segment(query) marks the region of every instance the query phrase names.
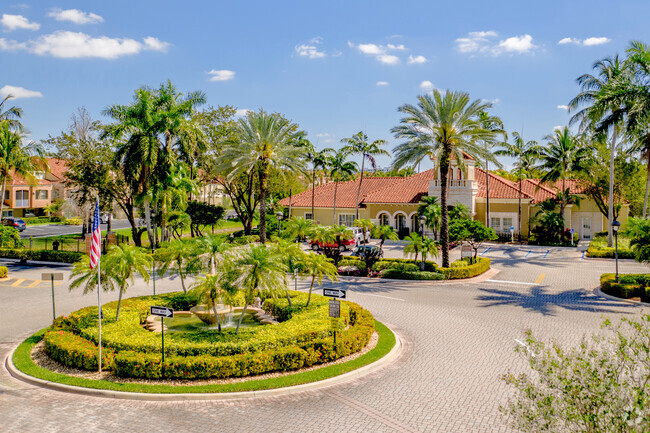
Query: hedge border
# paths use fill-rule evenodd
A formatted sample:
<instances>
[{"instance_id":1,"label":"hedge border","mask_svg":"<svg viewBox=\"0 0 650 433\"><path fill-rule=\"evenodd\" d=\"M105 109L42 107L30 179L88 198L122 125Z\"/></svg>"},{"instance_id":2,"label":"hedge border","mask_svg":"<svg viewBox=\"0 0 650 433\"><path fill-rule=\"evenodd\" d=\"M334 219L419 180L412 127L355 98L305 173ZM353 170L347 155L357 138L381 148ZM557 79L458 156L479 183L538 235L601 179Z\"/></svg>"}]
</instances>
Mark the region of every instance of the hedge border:
<instances>
[{"instance_id":1,"label":"hedge border","mask_svg":"<svg viewBox=\"0 0 650 433\"><path fill-rule=\"evenodd\" d=\"M153 385L133 383L119 383L103 380L94 380L65 375L48 370L35 364L31 357L31 352L33 348L43 337L48 328L42 329L26 339L10 354L10 360L16 370L25 375L43 382L36 385L78 393L83 392L93 394L93 390L111 391L115 391L126 394L126 398L131 398L128 393L136 393L153 394L150 399L155 400L155 394L160 395L165 400L175 394L187 395L181 399L192 398L187 394L215 394L215 398L228 398L227 393L234 393L255 391L274 390L296 386L310 384L328 379L332 379L370 365L384 358L395 350L398 339L395 333L385 325L375 320L375 329L379 336L379 340L375 348L355 359L347 362L332 365L305 372L295 372L268 379L254 379L247 381L228 384L212 385L189 385L185 386ZM111 397L120 397L112 393ZM275 394L279 391L271 391ZM202 399L207 398L196 396Z\"/></svg>"},{"instance_id":2,"label":"hedge border","mask_svg":"<svg viewBox=\"0 0 650 433\"><path fill-rule=\"evenodd\" d=\"M640 284L624 283L623 282L615 283L615 273L606 273L601 275L600 280L600 287L603 293L625 300L636 297L640 298L642 302L650 302L650 288ZM643 275L650 279L650 274L619 274L619 282L621 277L628 276Z\"/></svg>"},{"instance_id":3,"label":"hedge border","mask_svg":"<svg viewBox=\"0 0 650 433\"><path fill-rule=\"evenodd\" d=\"M438 268L438 271L444 274L447 280L472 278L482 274L490 269L491 262L489 258L482 257L478 257L476 263L460 267Z\"/></svg>"}]
</instances>

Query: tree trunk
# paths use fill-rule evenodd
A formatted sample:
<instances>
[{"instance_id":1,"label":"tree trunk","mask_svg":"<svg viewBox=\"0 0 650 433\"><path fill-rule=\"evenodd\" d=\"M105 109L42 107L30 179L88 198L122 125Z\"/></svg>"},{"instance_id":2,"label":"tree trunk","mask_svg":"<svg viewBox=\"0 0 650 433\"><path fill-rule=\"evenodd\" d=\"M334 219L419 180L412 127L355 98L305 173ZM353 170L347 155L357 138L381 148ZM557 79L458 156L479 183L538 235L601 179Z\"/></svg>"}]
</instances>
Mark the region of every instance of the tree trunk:
<instances>
[{"instance_id":1,"label":"tree trunk","mask_svg":"<svg viewBox=\"0 0 650 433\"><path fill-rule=\"evenodd\" d=\"M185 294L187 294L187 290L184 282L184 278L182 270L182 263L183 262L179 263L179 274L181 281L183 290Z\"/></svg>"},{"instance_id":2,"label":"tree trunk","mask_svg":"<svg viewBox=\"0 0 650 433\"><path fill-rule=\"evenodd\" d=\"M449 235L448 220L447 197L447 180L449 167L450 151L446 146L443 151L440 163L440 174L441 196L441 229L440 233L442 253L442 267L449 268Z\"/></svg>"},{"instance_id":3,"label":"tree trunk","mask_svg":"<svg viewBox=\"0 0 650 433\"><path fill-rule=\"evenodd\" d=\"M308 299L306 304L305 307L308 307L310 303L311 296L316 276L315 275L311 277L313 278L312 279L308 296Z\"/></svg>"},{"instance_id":4,"label":"tree trunk","mask_svg":"<svg viewBox=\"0 0 650 433\"><path fill-rule=\"evenodd\" d=\"M288 218L289 220L292 216L292 188L290 188L289 203ZM280 235L278 231L278 236Z\"/></svg>"},{"instance_id":5,"label":"tree trunk","mask_svg":"<svg viewBox=\"0 0 650 433\"><path fill-rule=\"evenodd\" d=\"M490 211L489 190L489 163L486 159L486 167L485 165L486 173L486 227L490 227L491 226L490 215Z\"/></svg>"},{"instance_id":6,"label":"tree trunk","mask_svg":"<svg viewBox=\"0 0 650 433\"><path fill-rule=\"evenodd\" d=\"M333 225L336 225L336 203L337 193L338 183L339 182L335 181L334 202L333 200Z\"/></svg>"},{"instance_id":7,"label":"tree trunk","mask_svg":"<svg viewBox=\"0 0 650 433\"><path fill-rule=\"evenodd\" d=\"M521 217L522 203L521 205L522 199L522 156L520 153L519 181L518 200L518 236L521 237ZM529 203L529 208L530 206L530 201Z\"/></svg>"},{"instance_id":8,"label":"tree trunk","mask_svg":"<svg viewBox=\"0 0 650 433\"><path fill-rule=\"evenodd\" d=\"M356 199L355 205L356 211L356 219L359 219L359 203L360 191L363 179L364 168L365 160L365 153L362 153L362 161L361 172L359 182Z\"/></svg>"},{"instance_id":9,"label":"tree trunk","mask_svg":"<svg viewBox=\"0 0 650 433\"><path fill-rule=\"evenodd\" d=\"M610 155L610 172L609 195L608 222L608 247L612 247L613 241L612 223L613 221L613 210L614 206L613 202L614 190L614 173L615 153L617 133L615 125L612 136L612 141Z\"/></svg>"},{"instance_id":10,"label":"tree trunk","mask_svg":"<svg viewBox=\"0 0 650 433\"><path fill-rule=\"evenodd\" d=\"M153 237L153 234L151 224L151 218L150 203L148 198L144 200L145 220L146 228L150 244L150 248L151 248L155 245L155 241Z\"/></svg>"},{"instance_id":11,"label":"tree trunk","mask_svg":"<svg viewBox=\"0 0 650 433\"><path fill-rule=\"evenodd\" d=\"M112 214L109 209L107 224L107 233L111 232L112 226Z\"/></svg>"},{"instance_id":12,"label":"tree trunk","mask_svg":"<svg viewBox=\"0 0 650 433\"><path fill-rule=\"evenodd\" d=\"M266 240L266 197L267 171L268 164L264 161L259 169L259 173L260 203L260 219L259 224L260 242L265 244Z\"/></svg>"},{"instance_id":13,"label":"tree trunk","mask_svg":"<svg viewBox=\"0 0 650 433\"><path fill-rule=\"evenodd\" d=\"M291 298L288 292L288 290L285 290L285 292L287 299L289 307L292 307L292 303ZM294 279L295 281L295 278Z\"/></svg>"},{"instance_id":14,"label":"tree trunk","mask_svg":"<svg viewBox=\"0 0 650 433\"><path fill-rule=\"evenodd\" d=\"M116 322L119 321L119 317L121 306L121 301L123 293L123 287L120 287L119 291L117 308L116 317Z\"/></svg>"},{"instance_id":15,"label":"tree trunk","mask_svg":"<svg viewBox=\"0 0 650 433\"><path fill-rule=\"evenodd\" d=\"M643 212L643 218L646 218L648 214L647 213L647 208L650 189L650 149L649 152L648 156L647 173L647 180L644 199ZM4 194L3 192L3 196L4 198Z\"/></svg>"},{"instance_id":16,"label":"tree trunk","mask_svg":"<svg viewBox=\"0 0 650 433\"><path fill-rule=\"evenodd\" d=\"M237 335L245 313L247 308L247 304L245 304L240 316L240 318L239 318L235 333Z\"/></svg>"},{"instance_id":17,"label":"tree trunk","mask_svg":"<svg viewBox=\"0 0 650 433\"><path fill-rule=\"evenodd\" d=\"M565 238L565 231L566 225L564 219L564 212L566 204L566 199L565 194L566 196L565 176L563 176L562 181L562 194L560 214L562 221L562 230L560 238L563 242Z\"/></svg>"},{"instance_id":18,"label":"tree trunk","mask_svg":"<svg viewBox=\"0 0 650 433\"><path fill-rule=\"evenodd\" d=\"M3 177L2 188L0 199L0 220L2 217L4 206L5 193L6 187L7 176L6 173ZM650 168L650 164L649 162L649 166Z\"/></svg>"},{"instance_id":19,"label":"tree trunk","mask_svg":"<svg viewBox=\"0 0 650 433\"><path fill-rule=\"evenodd\" d=\"M216 300L212 300L212 304L213 310L218 328L218 332L220 332L222 331L219 317L217 313L216 304Z\"/></svg>"},{"instance_id":20,"label":"tree trunk","mask_svg":"<svg viewBox=\"0 0 650 433\"><path fill-rule=\"evenodd\" d=\"M315 221L315 213L314 215L315 207L315 166L314 164L312 171L312 196L311 201L312 221Z\"/></svg>"}]
</instances>

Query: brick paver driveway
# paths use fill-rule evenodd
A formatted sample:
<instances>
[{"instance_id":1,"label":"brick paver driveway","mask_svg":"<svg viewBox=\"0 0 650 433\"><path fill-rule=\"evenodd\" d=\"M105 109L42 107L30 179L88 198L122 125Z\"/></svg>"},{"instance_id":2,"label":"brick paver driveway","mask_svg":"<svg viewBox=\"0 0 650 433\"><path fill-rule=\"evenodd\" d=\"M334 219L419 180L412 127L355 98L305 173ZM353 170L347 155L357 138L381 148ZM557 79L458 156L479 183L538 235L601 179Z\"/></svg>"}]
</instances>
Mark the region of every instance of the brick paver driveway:
<instances>
[{"instance_id":1,"label":"brick paver driveway","mask_svg":"<svg viewBox=\"0 0 650 433\"><path fill-rule=\"evenodd\" d=\"M528 250L504 251L496 247L484 253L501 272L489 281L475 284L431 284L414 282L345 280L338 284L347 286L349 299L371 310L377 318L401 332L407 340L407 351L394 365L354 382L291 396L231 401L145 402L93 398L39 389L13 379L3 370L0 374L0 432L147 431L294 432L510 432L497 407L508 399L510 391L498 378L508 370L523 371L526 363L513 352L516 341L528 327L543 338L554 338L567 344L577 341L583 334L597 332L604 316L637 315L642 311L641 307L596 296L593 292L600 274L614 269L612 261L591 261L557 251L526 254ZM48 324L51 317L48 288L20 286L0 287L0 355L4 356L26 334ZM57 288L59 314L93 303L94 297L67 293L64 286ZM647 271L646 267L628 261L620 263L622 272ZM129 290L130 295L150 293L151 289L141 284ZM178 282L166 280L157 290L178 290Z\"/></svg>"}]
</instances>

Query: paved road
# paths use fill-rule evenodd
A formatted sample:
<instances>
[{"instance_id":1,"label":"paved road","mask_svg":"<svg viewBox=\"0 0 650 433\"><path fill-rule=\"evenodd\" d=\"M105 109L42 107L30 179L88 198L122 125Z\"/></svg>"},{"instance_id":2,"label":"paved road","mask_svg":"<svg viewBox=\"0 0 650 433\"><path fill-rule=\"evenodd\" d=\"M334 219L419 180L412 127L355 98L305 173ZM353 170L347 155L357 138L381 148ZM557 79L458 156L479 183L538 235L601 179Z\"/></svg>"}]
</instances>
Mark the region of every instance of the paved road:
<instances>
[{"instance_id":1,"label":"paved road","mask_svg":"<svg viewBox=\"0 0 650 433\"><path fill-rule=\"evenodd\" d=\"M35 237L57 236L61 235L81 233L81 226L57 224L44 225L28 226L24 231L20 233L21 238L28 238L31 236ZM125 219L123 220L114 220L112 223L112 229L130 228L129 221ZM102 230L106 230L107 226L106 224L101 224Z\"/></svg>"},{"instance_id":2,"label":"paved road","mask_svg":"<svg viewBox=\"0 0 650 433\"><path fill-rule=\"evenodd\" d=\"M489 281L472 284L435 284L381 280L344 279L333 287L347 287L349 299L371 310L377 318L401 332L407 340L407 351L397 363L388 368L351 383L291 396L230 401L138 402L83 397L39 389L15 380L4 371L0 372L0 432L114 431L187 431L191 429L228 432L510 432L497 408L506 401L511 391L498 379L502 373L526 371L526 363L513 352L515 341L529 327L542 338L554 338L565 344L576 343L582 335L600 331L603 316L640 315L641 307L596 296L593 292L600 274L614 269L611 260L584 260L562 248L547 252L502 247L484 252L501 272ZM30 278L37 279L40 268L31 268L20 271L21 284L0 285L0 355L4 357L10 348L30 332L48 324L51 319L49 287L26 282ZM95 302L94 294L68 293L64 283L56 288L57 306L61 314ZM647 267L628 261L621 261L621 272L647 271ZM140 282L128 292L131 296L150 293L152 289ZM179 281L166 279L157 290L179 290ZM105 300L113 300L117 296L111 293Z\"/></svg>"}]
</instances>

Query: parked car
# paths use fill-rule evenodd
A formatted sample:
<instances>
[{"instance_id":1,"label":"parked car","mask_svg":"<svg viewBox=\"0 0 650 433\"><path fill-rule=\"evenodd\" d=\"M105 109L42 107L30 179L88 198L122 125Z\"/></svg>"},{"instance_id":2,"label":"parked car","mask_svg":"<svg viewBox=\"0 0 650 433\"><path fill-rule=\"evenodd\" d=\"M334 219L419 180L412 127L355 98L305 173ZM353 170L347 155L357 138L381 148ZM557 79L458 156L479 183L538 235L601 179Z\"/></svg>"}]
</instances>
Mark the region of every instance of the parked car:
<instances>
[{"instance_id":1,"label":"parked car","mask_svg":"<svg viewBox=\"0 0 650 433\"><path fill-rule=\"evenodd\" d=\"M363 245L357 247L351 255L357 257L362 257L369 254L378 255L378 257L383 258L383 251L379 247L372 245Z\"/></svg>"},{"instance_id":2,"label":"parked car","mask_svg":"<svg viewBox=\"0 0 650 433\"><path fill-rule=\"evenodd\" d=\"M104 224L108 223L110 217L109 213L105 213L101 215L100 218L101 223Z\"/></svg>"},{"instance_id":3,"label":"parked car","mask_svg":"<svg viewBox=\"0 0 650 433\"><path fill-rule=\"evenodd\" d=\"M351 239L342 240L340 245L338 247L341 252L345 251L353 247L358 245L356 238L349 238ZM337 244L336 243L328 244L323 245L322 242L310 241L310 246L313 251L318 251L325 246L329 248L336 248Z\"/></svg>"},{"instance_id":4,"label":"parked car","mask_svg":"<svg viewBox=\"0 0 650 433\"><path fill-rule=\"evenodd\" d=\"M6 217L2 219L2 224L6 226L14 227L16 229L21 232L25 230L26 229L26 225L25 221L19 218L11 217Z\"/></svg>"},{"instance_id":5,"label":"parked car","mask_svg":"<svg viewBox=\"0 0 650 433\"><path fill-rule=\"evenodd\" d=\"M365 238L366 239L370 240L370 231L366 231L366 235L364 240L364 235L363 228L359 227L352 227L349 229L351 229L353 233L356 240L356 244L357 246L363 243L364 243Z\"/></svg>"}]
</instances>

